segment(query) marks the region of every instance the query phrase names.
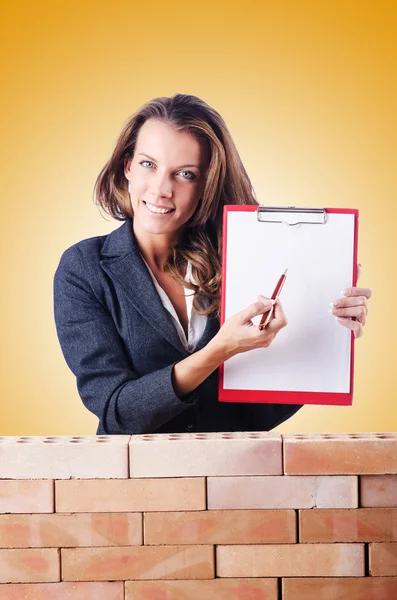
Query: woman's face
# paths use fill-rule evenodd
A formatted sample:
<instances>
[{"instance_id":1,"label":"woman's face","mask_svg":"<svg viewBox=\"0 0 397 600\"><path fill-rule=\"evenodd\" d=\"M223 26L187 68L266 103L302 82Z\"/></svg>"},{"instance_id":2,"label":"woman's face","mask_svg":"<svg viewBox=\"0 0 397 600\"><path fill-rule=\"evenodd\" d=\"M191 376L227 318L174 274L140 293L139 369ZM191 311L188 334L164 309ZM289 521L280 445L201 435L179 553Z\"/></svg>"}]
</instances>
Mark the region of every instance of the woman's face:
<instances>
[{"instance_id":1,"label":"woman's face","mask_svg":"<svg viewBox=\"0 0 397 600\"><path fill-rule=\"evenodd\" d=\"M139 132L133 158L125 161L125 175L130 183L130 199L134 214L134 230L156 235L164 234L172 241L177 237L184 225L194 213L205 186L205 175L209 162L209 158L205 143L188 133L178 131L166 123L150 118L142 126Z\"/></svg>"}]
</instances>

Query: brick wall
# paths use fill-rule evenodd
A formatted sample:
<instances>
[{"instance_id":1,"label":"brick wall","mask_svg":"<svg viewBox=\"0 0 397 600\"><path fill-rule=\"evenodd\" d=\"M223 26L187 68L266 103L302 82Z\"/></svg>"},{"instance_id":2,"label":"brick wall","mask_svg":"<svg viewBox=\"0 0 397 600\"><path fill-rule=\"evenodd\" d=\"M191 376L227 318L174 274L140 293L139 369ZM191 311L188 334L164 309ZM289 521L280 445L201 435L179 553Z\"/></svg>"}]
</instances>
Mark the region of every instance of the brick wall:
<instances>
[{"instance_id":1,"label":"brick wall","mask_svg":"<svg viewBox=\"0 0 397 600\"><path fill-rule=\"evenodd\" d=\"M271 433L150 434L138 436L0 437L0 600L318 600L397 600L397 433L371 434L278 435Z\"/></svg>"}]
</instances>

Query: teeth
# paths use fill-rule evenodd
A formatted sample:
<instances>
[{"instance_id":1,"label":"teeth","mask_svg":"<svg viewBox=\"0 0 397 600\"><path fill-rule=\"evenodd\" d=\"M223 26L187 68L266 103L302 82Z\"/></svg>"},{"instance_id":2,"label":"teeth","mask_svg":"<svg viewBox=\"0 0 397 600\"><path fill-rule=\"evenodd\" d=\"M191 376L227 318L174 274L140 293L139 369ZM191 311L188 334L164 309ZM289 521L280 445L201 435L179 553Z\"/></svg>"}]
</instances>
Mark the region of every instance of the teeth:
<instances>
[{"instance_id":1,"label":"teeth","mask_svg":"<svg viewBox=\"0 0 397 600\"><path fill-rule=\"evenodd\" d=\"M146 205L151 212L159 213L164 214L171 212L174 209L166 209L158 208L148 203L146 203Z\"/></svg>"}]
</instances>

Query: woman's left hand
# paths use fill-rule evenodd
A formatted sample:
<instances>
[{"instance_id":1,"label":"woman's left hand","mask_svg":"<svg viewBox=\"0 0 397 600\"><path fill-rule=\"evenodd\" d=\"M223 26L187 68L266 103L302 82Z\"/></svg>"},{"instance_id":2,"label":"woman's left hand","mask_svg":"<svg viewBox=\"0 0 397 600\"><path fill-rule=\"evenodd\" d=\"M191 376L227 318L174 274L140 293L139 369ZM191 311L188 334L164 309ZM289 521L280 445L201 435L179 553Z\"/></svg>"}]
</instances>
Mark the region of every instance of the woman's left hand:
<instances>
[{"instance_id":1,"label":"woman's left hand","mask_svg":"<svg viewBox=\"0 0 397 600\"><path fill-rule=\"evenodd\" d=\"M349 329L353 330L355 339L363 336L363 328L366 322L366 317L368 313L368 301L372 294L372 290L368 288L349 287L343 291L345 297L336 299L332 304L331 313L338 318L338 322ZM359 263L357 281L359 279L361 271L361 266Z\"/></svg>"}]
</instances>

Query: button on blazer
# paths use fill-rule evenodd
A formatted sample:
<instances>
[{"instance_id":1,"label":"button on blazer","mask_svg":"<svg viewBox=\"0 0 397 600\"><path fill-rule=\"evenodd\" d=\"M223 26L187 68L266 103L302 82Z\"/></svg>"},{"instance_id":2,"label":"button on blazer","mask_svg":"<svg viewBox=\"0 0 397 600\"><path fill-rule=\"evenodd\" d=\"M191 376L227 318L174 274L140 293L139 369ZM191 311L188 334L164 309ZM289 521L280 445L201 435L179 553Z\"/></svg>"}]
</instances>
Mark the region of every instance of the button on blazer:
<instances>
[{"instance_id":1,"label":"button on blazer","mask_svg":"<svg viewBox=\"0 0 397 600\"><path fill-rule=\"evenodd\" d=\"M79 395L86 408L99 418L97 434L139 434L151 432L165 433L191 431L241 431L270 430L294 414L302 405L235 403L218 403L218 368L190 394L182 398L177 396L173 388L172 373L174 364L186 358L189 354L180 340L170 314L164 306L138 249L132 227L132 219L128 218L123 224L109 234L85 239L69 247L62 255L54 276L54 315L57 334L65 361L75 376ZM205 330L193 351L202 349L219 332L219 319L208 317Z\"/></svg>"}]
</instances>

